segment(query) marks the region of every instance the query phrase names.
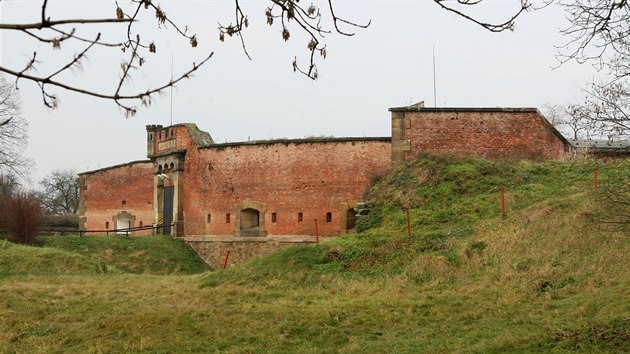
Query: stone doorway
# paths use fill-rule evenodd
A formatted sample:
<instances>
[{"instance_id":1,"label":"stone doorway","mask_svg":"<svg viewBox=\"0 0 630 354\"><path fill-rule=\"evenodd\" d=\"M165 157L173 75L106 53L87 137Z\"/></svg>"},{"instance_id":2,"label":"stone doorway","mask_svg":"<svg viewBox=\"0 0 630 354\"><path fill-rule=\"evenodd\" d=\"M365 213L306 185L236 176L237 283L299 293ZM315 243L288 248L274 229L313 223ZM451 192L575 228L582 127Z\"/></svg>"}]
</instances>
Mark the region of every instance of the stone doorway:
<instances>
[{"instance_id":1,"label":"stone doorway","mask_svg":"<svg viewBox=\"0 0 630 354\"><path fill-rule=\"evenodd\" d=\"M112 220L116 230L120 230L116 234L129 234L130 232L128 229L133 227L136 219L136 216L132 214L127 211L122 211L113 216Z\"/></svg>"},{"instance_id":2,"label":"stone doorway","mask_svg":"<svg viewBox=\"0 0 630 354\"><path fill-rule=\"evenodd\" d=\"M356 225L356 217L357 213L354 208L351 208L346 210L346 231L348 231L354 229Z\"/></svg>"},{"instance_id":3,"label":"stone doorway","mask_svg":"<svg viewBox=\"0 0 630 354\"><path fill-rule=\"evenodd\" d=\"M129 233L128 229L131 228L131 220L127 218L119 218L116 220L116 224L117 234L125 234Z\"/></svg>"},{"instance_id":4,"label":"stone doorway","mask_svg":"<svg viewBox=\"0 0 630 354\"><path fill-rule=\"evenodd\" d=\"M357 203L355 200L349 199L348 201L342 202L338 204L339 226L339 234L344 235L348 233L354 229L356 225L356 214L355 207Z\"/></svg>"},{"instance_id":5,"label":"stone doorway","mask_svg":"<svg viewBox=\"0 0 630 354\"><path fill-rule=\"evenodd\" d=\"M235 236L253 237L266 236L267 234L265 227L265 212L266 208L265 204L253 201L251 199L247 199L236 206L237 211L236 216L236 227Z\"/></svg>"}]
</instances>

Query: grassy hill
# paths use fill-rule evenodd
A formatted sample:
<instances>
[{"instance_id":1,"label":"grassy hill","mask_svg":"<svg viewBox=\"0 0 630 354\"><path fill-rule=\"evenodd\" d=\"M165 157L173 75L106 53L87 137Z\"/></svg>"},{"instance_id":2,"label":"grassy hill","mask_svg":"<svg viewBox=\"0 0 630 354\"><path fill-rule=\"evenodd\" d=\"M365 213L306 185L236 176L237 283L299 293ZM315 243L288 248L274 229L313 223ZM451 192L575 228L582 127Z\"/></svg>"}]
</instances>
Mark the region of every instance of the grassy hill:
<instances>
[{"instance_id":1,"label":"grassy hill","mask_svg":"<svg viewBox=\"0 0 630 354\"><path fill-rule=\"evenodd\" d=\"M0 240L0 276L6 275L27 274L99 274L118 271L115 268L97 260L74 253L52 248L42 248L17 245L6 241Z\"/></svg>"},{"instance_id":2,"label":"grassy hill","mask_svg":"<svg viewBox=\"0 0 630 354\"><path fill-rule=\"evenodd\" d=\"M603 227L612 213L604 194L630 174L630 162L519 163L470 159L451 156L422 156L392 171L366 193L377 205L371 214L359 222L360 233L305 247L291 248L226 270L190 276L175 275L17 275L0 277L0 347L19 352L217 352L240 353L259 352L338 353L388 352L405 353L432 352L538 352L542 351L600 353L630 352L630 238L628 230ZM410 207L412 238L408 239L404 207ZM593 169L598 167L601 189L593 191ZM500 188L505 189L506 215L501 215Z\"/></svg>"},{"instance_id":3,"label":"grassy hill","mask_svg":"<svg viewBox=\"0 0 630 354\"><path fill-rule=\"evenodd\" d=\"M208 266L186 245L169 237L162 236L140 237L106 236L59 236L57 237L43 237L42 241L44 246L63 250L88 257L96 261L102 262L115 267L125 272L139 274L195 274L209 270Z\"/></svg>"}]
</instances>

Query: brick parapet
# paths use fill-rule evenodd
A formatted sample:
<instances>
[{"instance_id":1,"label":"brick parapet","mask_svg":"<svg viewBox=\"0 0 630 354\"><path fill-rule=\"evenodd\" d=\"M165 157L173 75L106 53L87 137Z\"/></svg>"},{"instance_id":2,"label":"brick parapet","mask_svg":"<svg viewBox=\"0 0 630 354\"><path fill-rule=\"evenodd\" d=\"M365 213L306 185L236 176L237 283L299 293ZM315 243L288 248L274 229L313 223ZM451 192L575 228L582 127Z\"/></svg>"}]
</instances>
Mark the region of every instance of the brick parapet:
<instances>
[{"instance_id":1,"label":"brick parapet","mask_svg":"<svg viewBox=\"0 0 630 354\"><path fill-rule=\"evenodd\" d=\"M389 109L392 113L392 140L393 162L402 162L400 155L404 154L405 161L420 153L448 153L452 152L473 154L485 158L528 159L537 160L560 160L570 156L571 147L567 140L543 117L537 109L522 108L518 109L502 109L482 108L476 109L416 108L405 110L405 107Z\"/></svg>"}]
</instances>

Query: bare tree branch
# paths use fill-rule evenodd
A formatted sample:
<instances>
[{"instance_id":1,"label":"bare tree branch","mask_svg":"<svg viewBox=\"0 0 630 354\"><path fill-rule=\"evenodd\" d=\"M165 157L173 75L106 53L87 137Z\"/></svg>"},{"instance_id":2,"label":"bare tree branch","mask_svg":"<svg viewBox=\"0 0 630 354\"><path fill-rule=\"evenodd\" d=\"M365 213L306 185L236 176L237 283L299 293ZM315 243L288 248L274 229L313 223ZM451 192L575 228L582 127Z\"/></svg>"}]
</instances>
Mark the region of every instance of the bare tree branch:
<instances>
[{"instance_id":1,"label":"bare tree branch","mask_svg":"<svg viewBox=\"0 0 630 354\"><path fill-rule=\"evenodd\" d=\"M131 100L135 100L148 98L151 95L162 91L189 77L194 72L199 69L199 67L205 63L212 57L213 53L211 53L208 57L198 64L193 63L192 68L175 79L155 88L146 91L141 93L126 95L118 93L112 94L108 94L100 93L65 84L61 82L53 80L49 77L42 77L29 75L22 72L12 71L6 68L0 67L0 71L10 74L19 78L24 78L39 83L43 94L46 94L46 85L56 86L67 90L100 98L113 100L130 113L135 113L135 108L124 106L120 101ZM45 100L46 105L53 103ZM47 96L51 99L54 97Z\"/></svg>"},{"instance_id":2,"label":"bare tree branch","mask_svg":"<svg viewBox=\"0 0 630 354\"><path fill-rule=\"evenodd\" d=\"M497 23L492 23L488 21L480 20L464 11L458 9L454 6L460 5L465 7L468 6L481 5L485 0L432 0L438 5L445 10L453 13L486 29L493 32L501 32L514 29L515 21L522 13L531 8L532 4L527 0L519 0L520 4L519 8L503 22Z\"/></svg>"},{"instance_id":3,"label":"bare tree branch","mask_svg":"<svg viewBox=\"0 0 630 354\"><path fill-rule=\"evenodd\" d=\"M0 23L0 30L18 30L37 29L39 30L47 28L52 28L59 25L74 24L94 24L117 23L123 23L130 22L130 19L118 19L109 18L105 19L70 19L53 21L47 20L42 22L23 24L8 24Z\"/></svg>"},{"instance_id":4,"label":"bare tree branch","mask_svg":"<svg viewBox=\"0 0 630 354\"><path fill-rule=\"evenodd\" d=\"M140 69L146 61L146 56L157 52L155 41L143 37L136 25L147 14L153 14L159 28L173 31L193 47L198 47L198 37L176 21L152 0L131 0L125 5L112 1L115 6L115 17L93 18L49 18L48 11L52 4L47 0L41 0L41 14L39 22L17 23L4 23L0 21L0 30L21 32L26 36L42 43L50 44L55 49L60 49L63 43L83 46L79 52L56 69L47 72L38 67L47 60L35 52L21 68L0 65L0 71L15 77L17 83L21 80L33 81L39 86L44 104L51 108L56 108L58 104L57 95L49 89L55 87L74 92L114 101L128 117L137 111L135 104L147 105L151 103L151 96L159 93L188 77L212 57L212 52L197 64L193 63L193 68L155 88L128 93L124 92L131 80L132 73ZM332 32L321 27L322 14L314 4L304 5L297 0L267 0L271 3L265 12L267 23L272 26L275 20L282 25L282 40L289 40L293 26L307 38L308 62L306 66L298 65L297 55L293 61L293 69L313 79L318 77L316 62L318 57L325 59L327 55L326 45L320 42L325 35ZM62 73L68 72L81 65L85 58L94 52L95 47L116 48L123 52L120 77L109 92L103 92L92 89L81 83L72 83L63 79ZM222 42L226 35L239 37L244 54L251 60L243 33L249 24L249 19L240 0L234 0L234 20L228 25L223 25L219 22L219 37ZM345 36L351 36L355 33L341 28L345 26L353 28L367 28L371 22L360 24L338 16L333 5L334 0L325 0L335 32ZM101 32L96 36L83 29L94 25L109 25L114 29L124 26L126 33L121 40L104 41ZM74 26L70 31L66 26Z\"/></svg>"},{"instance_id":5,"label":"bare tree branch","mask_svg":"<svg viewBox=\"0 0 630 354\"><path fill-rule=\"evenodd\" d=\"M272 26L279 21L282 27L282 39L287 42L291 37L292 29L288 26L292 23L307 37L308 63L306 67L299 66L296 55L292 64L294 70L314 80L318 78L318 71L316 65L316 52L324 60L327 55L326 46L319 41L332 31L320 27L322 16L319 8L312 4L307 6L299 4L299 0L270 0L271 4L265 11L266 20L268 25ZM226 34L229 37L236 36L240 38L243 49L248 58L251 58L246 48L243 32L248 26L249 22L238 0L234 0L235 4L235 22L228 25L219 24L219 39L224 42ZM347 20L336 15L332 0L328 0L327 5L336 33L347 36L351 36L355 34L340 29L340 23L357 28L367 28L371 22L363 25Z\"/></svg>"},{"instance_id":6,"label":"bare tree branch","mask_svg":"<svg viewBox=\"0 0 630 354\"><path fill-rule=\"evenodd\" d=\"M52 19L47 16L48 7L51 6L47 0L41 0L41 22L29 23L0 23L0 30L8 30L19 31L40 42L51 44L54 49L59 49L63 42L86 43L85 47L77 54L60 67L42 75L35 75L29 72L38 69L38 56L36 51L31 58L22 69L11 68L6 66L0 66L0 71L15 77L17 82L21 79L32 81L39 86L44 104L50 108L56 108L58 104L56 95L49 91L49 87L57 87L70 91L114 101L124 112L127 117L136 113L137 109L133 102L145 105L150 104L151 96L160 92L191 76L191 74L212 57L212 52L197 64L193 63L192 68L185 72L152 89L141 90L137 92L123 93L123 89L130 80L132 69L136 69L143 65L146 60L141 52L156 53L154 41L141 41L140 34L136 32L134 24L138 21L141 13L146 13L141 9L153 11L160 28L170 27L194 47L198 45L197 37L176 24L160 7L155 5L151 0L130 0L134 10L128 15L115 1L116 9L116 18L98 18L94 19L84 18ZM82 60L91 53L96 46L109 47L121 49L123 53L128 52L129 56L121 65L123 69L120 79L110 93L96 91L80 84L73 84L60 78L61 74L72 69L81 64ZM117 43L103 41L100 33L93 39L88 39L80 33L84 25L95 25L93 24L118 26L123 25L127 28L126 39ZM74 25L77 26L68 31L61 26ZM47 29L48 33L40 32Z\"/></svg>"}]
</instances>

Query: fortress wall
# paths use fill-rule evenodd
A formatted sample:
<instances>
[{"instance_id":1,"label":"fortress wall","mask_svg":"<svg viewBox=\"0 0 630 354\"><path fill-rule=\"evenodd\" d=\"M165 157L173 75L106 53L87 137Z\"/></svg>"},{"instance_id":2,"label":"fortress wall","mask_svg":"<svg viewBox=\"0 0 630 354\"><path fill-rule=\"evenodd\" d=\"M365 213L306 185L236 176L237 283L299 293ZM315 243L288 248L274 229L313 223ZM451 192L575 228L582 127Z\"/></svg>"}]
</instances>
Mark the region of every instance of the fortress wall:
<instances>
[{"instance_id":1,"label":"fortress wall","mask_svg":"<svg viewBox=\"0 0 630 354\"><path fill-rule=\"evenodd\" d=\"M243 208L252 206L260 211L261 224L269 235L315 235L314 218L318 218L319 235L336 236L343 233L347 209L353 208L355 202L361 198L372 177L388 169L391 163L391 149L389 139L360 141L344 141L284 142L215 146L195 151L188 150L186 160L184 209L186 222L186 235L234 235L238 229L237 221L239 204ZM331 216L330 221L325 220L328 212ZM302 220L298 220L301 212Z\"/></svg>"},{"instance_id":2,"label":"fortress wall","mask_svg":"<svg viewBox=\"0 0 630 354\"><path fill-rule=\"evenodd\" d=\"M186 238L185 241L203 260L215 269L222 269L227 257L227 267L239 264L248 260L270 254L287 247L298 246L306 246L314 244L314 240L303 239L297 240L290 240L259 238L254 237L244 238L218 239L209 237L203 238Z\"/></svg>"},{"instance_id":3,"label":"fortress wall","mask_svg":"<svg viewBox=\"0 0 630 354\"><path fill-rule=\"evenodd\" d=\"M153 224L153 164L148 161L141 161L80 174L80 215L81 229L88 230L96 230L115 229L119 218L128 218L131 222L131 227L139 227L141 222L145 227ZM138 235L150 234L152 230L133 232Z\"/></svg>"},{"instance_id":4,"label":"fortress wall","mask_svg":"<svg viewBox=\"0 0 630 354\"><path fill-rule=\"evenodd\" d=\"M545 120L537 109L452 109L428 108L404 111L402 109L392 108L392 132L393 158L395 162L407 160L419 153L425 152L434 153L446 153L450 152L469 153L486 158L530 159L535 160L556 160L565 158L569 153L569 143Z\"/></svg>"}]
</instances>

